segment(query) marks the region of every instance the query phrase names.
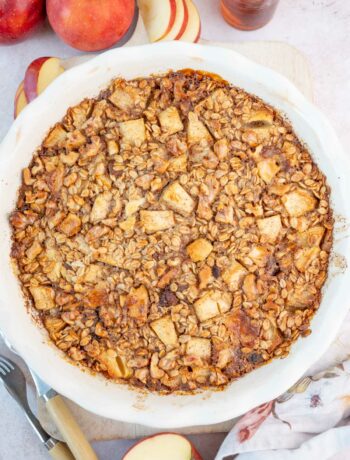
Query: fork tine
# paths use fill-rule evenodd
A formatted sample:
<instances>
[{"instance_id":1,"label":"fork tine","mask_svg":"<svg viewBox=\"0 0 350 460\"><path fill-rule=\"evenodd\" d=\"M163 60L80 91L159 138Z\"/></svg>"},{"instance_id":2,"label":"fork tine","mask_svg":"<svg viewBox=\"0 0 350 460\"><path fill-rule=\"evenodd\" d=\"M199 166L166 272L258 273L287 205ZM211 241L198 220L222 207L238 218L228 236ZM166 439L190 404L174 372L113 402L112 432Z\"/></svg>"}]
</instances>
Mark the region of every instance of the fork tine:
<instances>
[{"instance_id":1,"label":"fork tine","mask_svg":"<svg viewBox=\"0 0 350 460\"><path fill-rule=\"evenodd\" d=\"M0 367L5 370L5 371L10 372L11 368L10 370L9 366L7 366L4 362L0 360Z\"/></svg>"},{"instance_id":2,"label":"fork tine","mask_svg":"<svg viewBox=\"0 0 350 460\"><path fill-rule=\"evenodd\" d=\"M3 372L2 371L3 375L9 374L13 369L14 371L14 367L11 362L10 362L4 358L0 355L0 368Z\"/></svg>"},{"instance_id":3,"label":"fork tine","mask_svg":"<svg viewBox=\"0 0 350 460\"><path fill-rule=\"evenodd\" d=\"M6 376L8 373L8 371L2 367L2 363L0 363L0 373L4 376Z\"/></svg>"},{"instance_id":4,"label":"fork tine","mask_svg":"<svg viewBox=\"0 0 350 460\"><path fill-rule=\"evenodd\" d=\"M1 361L0 362L0 367L4 372L8 373L12 370Z\"/></svg>"},{"instance_id":5,"label":"fork tine","mask_svg":"<svg viewBox=\"0 0 350 460\"><path fill-rule=\"evenodd\" d=\"M6 365L11 369L14 370L15 368L11 361L7 359L3 356L0 355L0 362L1 362Z\"/></svg>"}]
</instances>

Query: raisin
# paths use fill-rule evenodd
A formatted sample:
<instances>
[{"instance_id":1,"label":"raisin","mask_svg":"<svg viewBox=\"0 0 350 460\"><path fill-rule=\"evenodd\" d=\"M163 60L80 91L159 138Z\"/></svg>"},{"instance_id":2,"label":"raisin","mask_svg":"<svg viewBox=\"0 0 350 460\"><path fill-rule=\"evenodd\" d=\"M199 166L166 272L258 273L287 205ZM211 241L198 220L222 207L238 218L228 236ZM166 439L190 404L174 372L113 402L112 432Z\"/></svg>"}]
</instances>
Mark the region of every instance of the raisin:
<instances>
[{"instance_id":1,"label":"raisin","mask_svg":"<svg viewBox=\"0 0 350 460\"><path fill-rule=\"evenodd\" d=\"M114 161L112 160L108 162L107 166L108 172L110 176L113 176L117 178L121 176L123 173L123 171L121 170L115 170L114 167Z\"/></svg>"},{"instance_id":2,"label":"raisin","mask_svg":"<svg viewBox=\"0 0 350 460\"><path fill-rule=\"evenodd\" d=\"M279 158L279 159L278 163L282 171L291 173L294 168L292 168L290 162L286 157L285 155L281 154Z\"/></svg>"},{"instance_id":3,"label":"raisin","mask_svg":"<svg viewBox=\"0 0 350 460\"><path fill-rule=\"evenodd\" d=\"M266 272L270 275L272 276L276 276L280 271L279 263L278 262L275 258L274 256L270 256L267 262L266 268Z\"/></svg>"},{"instance_id":4,"label":"raisin","mask_svg":"<svg viewBox=\"0 0 350 460\"><path fill-rule=\"evenodd\" d=\"M281 153L280 149L274 146L264 146L261 152L261 156L265 158L270 158L276 155L280 155Z\"/></svg>"},{"instance_id":5,"label":"raisin","mask_svg":"<svg viewBox=\"0 0 350 460\"><path fill-rule=\"evenodd\" d=\"M170 289L166 288L162 290L159 297L159 305L162 307L167 307L175 305L178 303L178 299L177 297Z\"/></svg>"},{"instance_id":6,"label":"raisin","mask_svg":"<svg viewBox=\"0 0 350 460\"><path fill-rule=\"evenodd\" d=\"M187 290L189 286L187 285L189 284L181 284L183 285L179 285L177 290L180 292L183 292Z\"/></svg>"},{"instance_id":7,"label":"raisin","mask_svg":"<svg viewBox=\"0 0 350 460\"><path fill-rule=\"evenodd\" d=\"M215 278L218 278L220 275L220 270L215 264L212 268L212 273Z\"/></svg>"},{"instance_id":8,"label":"raisin","mask_svg":"<svg viewBox=\"0 0 350 460\"><path fill-rule=\"evenodd\" d=\"M261 354L260 354L256 352L252 352L249 356L248 354L247 360L251 363L253 364L257 364L261 362L262 362L263 358L262 358Z\"/></svg>"}]
</instances>

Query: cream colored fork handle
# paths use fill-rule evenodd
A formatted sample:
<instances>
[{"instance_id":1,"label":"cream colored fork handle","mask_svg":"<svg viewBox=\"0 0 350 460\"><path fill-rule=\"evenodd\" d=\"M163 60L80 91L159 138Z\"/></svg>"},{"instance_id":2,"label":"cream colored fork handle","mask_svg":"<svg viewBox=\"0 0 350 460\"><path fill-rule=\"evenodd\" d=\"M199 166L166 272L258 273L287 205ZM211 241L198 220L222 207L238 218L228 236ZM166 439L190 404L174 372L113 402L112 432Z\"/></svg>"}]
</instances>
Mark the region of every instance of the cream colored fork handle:
<instances>
[{"instance_id":1,"label":"cream colored fork handle","mask_svg":"<svg viewBox=\"0 0 350 460\"><path fill-rule=\"evenodd\" d=\"M46 407L51 417L73 454L76 460L98 460L98 458L88 441L63 400L58 394L52 398L46 401Z\"/></svg>"},{"instance_id":2,"label":"cream colored fork handle","mask_svg":"<svg viewBox=\"0 0 350 460\"><path fill-rule=\"evenodd\" d=\"M49 451L50 456L55 460L75 460L71 452L65 443L61 442L57 442Z\"/></svg>"}]
</instances>

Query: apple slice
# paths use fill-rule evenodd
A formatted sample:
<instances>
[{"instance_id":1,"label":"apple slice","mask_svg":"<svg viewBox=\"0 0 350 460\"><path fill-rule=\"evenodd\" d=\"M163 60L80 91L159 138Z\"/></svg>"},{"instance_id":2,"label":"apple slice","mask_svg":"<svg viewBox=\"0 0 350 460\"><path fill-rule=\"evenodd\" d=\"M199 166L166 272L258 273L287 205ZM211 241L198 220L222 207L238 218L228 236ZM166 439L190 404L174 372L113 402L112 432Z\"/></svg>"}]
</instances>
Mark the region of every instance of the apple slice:
<instances>
[{"instance_id":1,"label":"apple slice","mask_svg":"<svg viewBox=\"0 0 350 460\"><path fill-rule=\"evenodd\" d=\"M22 81L17 89L15 96L14 103L14 118L17 118L19 114L24 108L28 103L24 90L24 85L23 81Z\"/></svg>"},{"instance_id":2,"label":"apple slice","mask_svg":"<svg viewBox=\"0 0 350 460\"><path fill-rule=\"evenodd\" d=\"M62 73L64 72L64 68L62 67L60 59L55 57L40 57L32 62L28 67L25 74L24 83L24 89L27 99L29 102L36 98L40 94L41 94L50 83Z\"/></svg>"},{"instance_id":3,"label":"apple slice","mask_svg":"<svg viewBox=\"0 0 350 460\"><path fill-rule=\"evenodd\" d=\"M183 33L178 38L179 40L184 41L195 43L199 41L201 30L201 22L199 13L197 8L194 3L190 0L184 0L186 3L188 11L188 19L186 27Z\"/></svg>"},{"instance_id":4,"label":"apple slice","mask_svg":"<svg viewBox=\"0 0 350 460\"><path fill-rule=\"evenodd\" d=\"M161 433L148 437L140 441L132 447L129 450L124 456L122 460L202 460L200 455L188 440L184 437L175 433Z\"/></svg>"},{"instance_id":5,"label":"apple slice","mask_svg":"<svg viewBox=\"0 0 350 460\"><path fill-rule=\"evenodd\" d=\"M168 33L163 36L161 40L165 41L176 40L183 34L186 28L188 20L188 10L187 5L185 0L176 0L176 13L174 23L172 27Z\"/></svg>"},{"instance_id":6,"label":"apple slice","mask_svg":"<svg viewBox=\"0 0 350 460\"><path fill-rule=\"evenodd\" d=\"M150 41L153 42L161 40L172 28L174 24L176 15L176 0L139 0L139 6L142 18L144 22Z\"/></svg>"}]
</instances>

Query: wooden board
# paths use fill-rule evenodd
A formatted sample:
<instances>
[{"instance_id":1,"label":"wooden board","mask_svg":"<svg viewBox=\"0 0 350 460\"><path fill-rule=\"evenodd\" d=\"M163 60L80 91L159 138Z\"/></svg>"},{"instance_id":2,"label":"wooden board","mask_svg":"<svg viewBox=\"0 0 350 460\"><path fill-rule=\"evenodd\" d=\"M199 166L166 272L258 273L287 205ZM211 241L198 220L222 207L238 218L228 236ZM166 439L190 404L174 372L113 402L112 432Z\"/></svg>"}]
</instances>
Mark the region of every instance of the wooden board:
<instances>
[{"instance_id":1,"label":"wooden board","mask_svg":"<svg viewBox=\"0 0 350 460\"><path fill-rule=\"evenodd\" d=\"M213 45L226 47L238 52L258 63L266 66L278 72L286 77L293 82L304 95L311 100L313 100L313 87L309 63L304 55L294 47L286 43L280 42L259 41L231 43L217 42L206 42L202 40L203 44Z\"/></svg>"},{"instance_id":2,"label":"wooden board","mask_svg":"<svg viewBox=\"0 0 350 460\"><path fill-rule=\"evenodd\" d=\"M305 57L296 48L281 42L257 42L223 43L202 41L203 44L222 46L235 50L257 62L273 69L284 75L296 85L309 99L313 99L312 83L309 66ZM138 425L110 420L91 414L70 401L67 402L87 436L91 440L104 440L122 438L134 438L148 435L159 431L159 430ZM234 420L218 424L192 427L174 430L183 433L201 433L224 432L229 431L234 424ZM38 400L38 414L42 425L51 435L59 439L60 435L50 419L42 402ZM66 61L66 69L91 58L90 54L88 57L82 56L75 58ZM134 45L146 42L140 31L128 45ZM169 414L170 418L177 415Z\"/></svg>"}]
</instances>

